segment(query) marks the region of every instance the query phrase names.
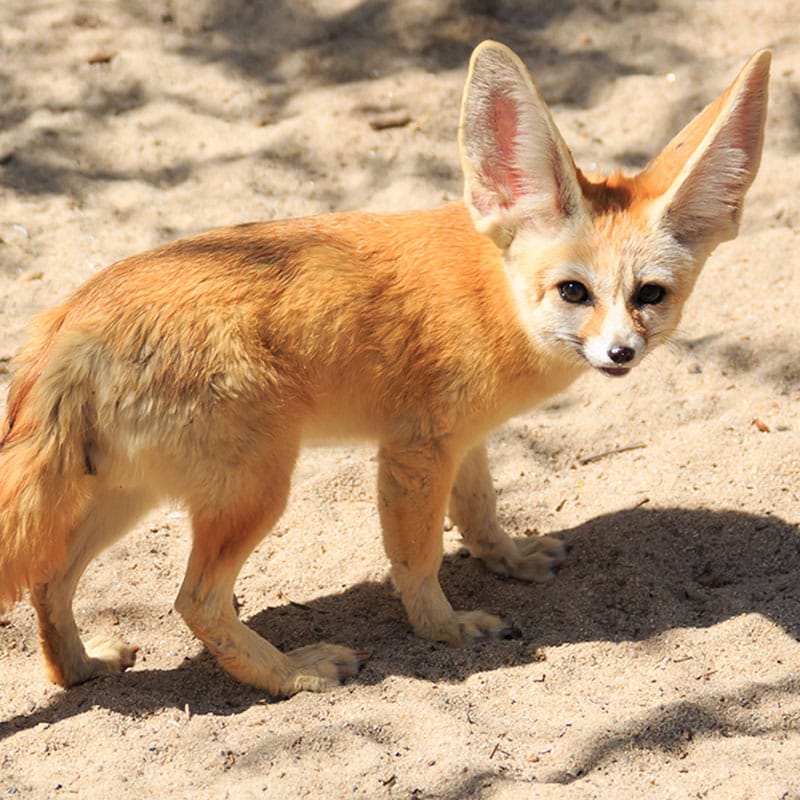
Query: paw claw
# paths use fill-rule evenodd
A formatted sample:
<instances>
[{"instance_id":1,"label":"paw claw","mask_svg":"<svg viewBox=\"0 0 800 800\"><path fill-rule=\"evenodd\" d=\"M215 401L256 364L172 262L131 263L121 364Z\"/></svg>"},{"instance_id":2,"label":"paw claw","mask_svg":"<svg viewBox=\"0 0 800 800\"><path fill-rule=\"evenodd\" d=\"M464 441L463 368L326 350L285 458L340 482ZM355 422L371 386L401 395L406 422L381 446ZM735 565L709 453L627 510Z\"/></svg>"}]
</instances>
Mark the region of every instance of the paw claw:
<instances>
[{"instance_id":1,"label":"paw claw","mask_svg":"<svg viewBox=\"0 0 800 800\"><path fill-rule=\"evenodd\" d=\"M370 651L360 650L355 651L355 656L358 662L359 671L365 665L367 661L371 658L372 654Z\"/></svg>"},{"instance_id":2,"label":"paw claw","mask_svg":"<svg viewBox=\"0 0 800 800\"><path fill-rule=\"evenodd\" d=\"M508 625L501 633L499 638L506 640L521 639L523 635L521 629L514 625Z\"/></svg>"}]
</instances>

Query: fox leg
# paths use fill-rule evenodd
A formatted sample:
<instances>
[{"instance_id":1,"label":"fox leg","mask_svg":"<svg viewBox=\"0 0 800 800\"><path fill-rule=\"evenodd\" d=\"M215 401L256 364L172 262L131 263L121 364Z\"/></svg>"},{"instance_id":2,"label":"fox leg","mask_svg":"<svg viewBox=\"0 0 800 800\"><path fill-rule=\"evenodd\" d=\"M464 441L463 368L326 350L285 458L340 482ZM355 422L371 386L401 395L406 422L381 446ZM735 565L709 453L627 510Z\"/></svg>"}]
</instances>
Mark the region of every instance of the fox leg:
<instances>
[{"instance_id":1,"label":"fox leg","mask_svg":"<svg viewBox=\"0 0 800 800\"><path fill-rule=\"evenodd\" d=\"M421 637L457 645L485 635L496 637L506 635L508 628L500 619L481 611L454 611L441 588L438 578L443 552L442 529L444 513L453 472L453 461L450 455L435 446L424 445L415 447L382 446L379 456L379 506L385 549L391 563L391 574L414 631Z\"/></svg>"},{"instance_id":2,"label":"fox leg","mask_svg":"<svg viewBox=\"0 0 800 800\"><path fill-rule=\"evenodd\" d=\"M233 602L234 583L245 560L283 511L289 491L291 471L296 453L296 449L282 461L273 450L273 468L265 467L255 475L242 475L242 481L228 480L228 485L243 488L251 484L248 494L239 493L212 507L206 502L193 510L193 545L184 580L174 605L190 628L229 673L239 681L265 690L275 696L288 696L303 690L323 691L340 684L344 679L357 673L362 657L354 651L344 647L323 643L307 646L284 654L238 619Z\"/></svg>"},{"instance_id":3,"label":"fox leg","mask_svg":"<svg viewBox=\"0 0 800 800\"><path fill-rule=\"evenodd\" d=\"M467 453L460 465L450 495L448 513L454 524L458 526L465 545L473 556L480 559L493 571L502 575L530 581L543 581L553 577L555 569L564 561L565 549L563 542L551 537L539 536L522 539L511 539L499 526L496 516L496 496L489 468L485 444L481 443Z\"/></svg>"},{"instance_id":4,"label":"fox leg","mask_svg":"<svg viewBox=\"0 0 800 800\"><path fill-rule=\"evenodd\" d=\"M91 560L123 534L150 505L148 496L116 489L101 492L97 488L97 494L85 519L70 536L67 559L46 580L31 586L31 601L37 613L42 650L48 674L53 681L65 687L80 683L97 676L119 673L133 665L138 647L129 646L113 637L97 636L83 643L73 614L72 602L80 577Z\"/></svg>"}]
</instances>

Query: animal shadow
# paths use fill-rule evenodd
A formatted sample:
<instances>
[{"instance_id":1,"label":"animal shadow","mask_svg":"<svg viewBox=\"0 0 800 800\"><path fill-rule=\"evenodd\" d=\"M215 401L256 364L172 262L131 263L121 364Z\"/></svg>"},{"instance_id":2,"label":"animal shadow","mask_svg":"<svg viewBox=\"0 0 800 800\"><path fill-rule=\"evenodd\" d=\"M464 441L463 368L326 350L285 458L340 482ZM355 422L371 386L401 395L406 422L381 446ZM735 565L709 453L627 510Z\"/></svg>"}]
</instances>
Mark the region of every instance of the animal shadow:
<instances>
[{"instance_id":1,"label":"animal shadow","mask_svg":"<svg viewBox=\"0 0 800 800\"><path fill-rule=\"evenodd\" d=\"M482 608L505 617L517 629L514 639L481 642L469 648L454 648L417 639L409 630L403 611L387 580L364 582L302 604L292 603L263 610L246 619L248 625L284 650L324 639L367 650L371 656L354 684L373 685L392 675L405 675L432 682L461 682L473 674L511 665L525 666L539 659L542 648L587 641L642 641L674 627L709 627L743 613L762 613L796 639L800 633L800 539L798 526L779 518L732 511L639 508L599 516L556 535L570 547L567 561L554 581L531 585L491 574L473 559L454 554L446 556L441 575L443 587L455 608ZM101 679L56 695L46 706L0 723L0 739L22 729L69 717L97 704L124 715L138 715L169 707L200 713L233 714L257 703L272 702L263 692L237 683L224 672L207 652L200 650L173 671L136 668L124 675Z\"/></svg>"}]
</instances>

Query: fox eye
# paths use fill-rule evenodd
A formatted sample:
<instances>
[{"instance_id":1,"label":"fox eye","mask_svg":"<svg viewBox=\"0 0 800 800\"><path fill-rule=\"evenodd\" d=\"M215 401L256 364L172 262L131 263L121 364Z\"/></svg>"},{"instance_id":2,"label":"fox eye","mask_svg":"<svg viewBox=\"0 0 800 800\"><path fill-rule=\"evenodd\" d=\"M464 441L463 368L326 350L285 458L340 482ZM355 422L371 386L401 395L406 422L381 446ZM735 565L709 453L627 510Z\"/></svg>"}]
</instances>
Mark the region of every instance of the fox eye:
<instances>
[{"instance_id":1,"label":"fox eye","mask_svg":"<svg viewBox=\"0 0 800 800\"><path fill-rule=\"evenodd\" d=\"M585 285L577 281L564 281L558 285L559 294L564 301L575 304L582 304L590 301L590 295L588 290Z\"/></svg>"},{"instance_id":2,"label":"fox eye","mask_svg":"<svg viewBox=\"0 0 800 800\"><path fill-rule=\"evenodd\" d=\"M653 283L646 283L641 286L636 293L634 300L637 305L654 305L660 303L664 298L666 294L666 290L661 285Z\"/></svg>"}]
</instances>

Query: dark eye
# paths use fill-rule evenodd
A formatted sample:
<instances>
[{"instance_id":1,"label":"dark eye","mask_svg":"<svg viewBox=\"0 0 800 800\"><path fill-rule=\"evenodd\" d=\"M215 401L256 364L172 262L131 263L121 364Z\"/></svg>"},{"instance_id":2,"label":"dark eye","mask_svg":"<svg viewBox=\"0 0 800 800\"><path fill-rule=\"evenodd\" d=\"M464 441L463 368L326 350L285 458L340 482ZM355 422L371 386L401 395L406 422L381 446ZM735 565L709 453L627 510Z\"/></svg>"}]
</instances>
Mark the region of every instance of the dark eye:
<instances>
[{"instance_id":1,"label":"dark eye","mask_svg":"<svg viewBox=\"0 0 800 800\"><path fill-rule=\"evenodd\" d=\"M588 302L590 298L589 290L581 283L577 281L565 281L558 285L559 293L562 299L567 302L576 304L580 304Z\"/></svg>"},{"instance_id":2,"label":"dark eye","mask_svg":"<svg viewBox=\"0 0 800 800\"><path fill-rule=\"evenodd\" d=\"M635 296L635 303L638 305L654 305L660 303L664 298L666 294L666 290L660 285L652 283L646 283L639 288Z\"/></svg>"}]
</instances>

